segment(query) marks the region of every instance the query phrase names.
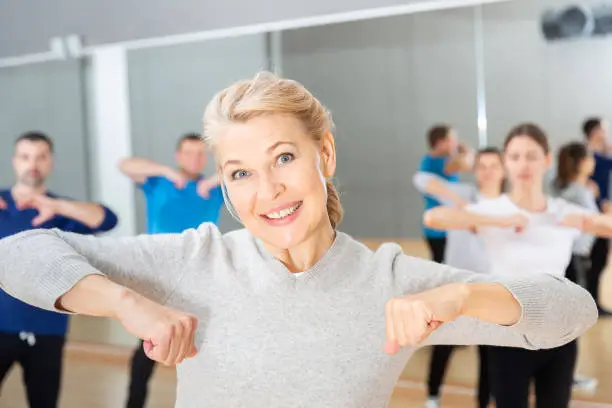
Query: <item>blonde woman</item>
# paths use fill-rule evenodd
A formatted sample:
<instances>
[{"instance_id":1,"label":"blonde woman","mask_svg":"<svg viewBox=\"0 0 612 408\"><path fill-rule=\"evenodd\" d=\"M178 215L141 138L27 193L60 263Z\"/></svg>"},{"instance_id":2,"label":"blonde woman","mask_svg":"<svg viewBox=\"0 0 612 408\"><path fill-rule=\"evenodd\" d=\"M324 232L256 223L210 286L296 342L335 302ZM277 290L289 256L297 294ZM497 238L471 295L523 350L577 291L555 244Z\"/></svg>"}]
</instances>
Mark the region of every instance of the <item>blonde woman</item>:
<instances>
[{"instance_id":1,"label":"blonde woman","mask_svg":"<svg viewBox=\"0 0 612 408\"><path fill-rule=\"evenodd\" d=\"M396 244L385 244L374 252L338 229L343 209L331 179L336 171L336 152L329 112L300 84L265 73L233 85L215 95L204 114L205 135L215 155L228 205L246 228L222 235L212 223L183 233L123 238L92 238L55 231L31 231L0 241L0 286L10 294L36 306L52 310L116 318L132 334L144 340L145 353L155 361L178 366L177 408L224 407L386 407L399 376L417 347L436 344L491 344L527 348L551 348L570 342L591 327L598 317L592 297L583 289L567 280L545 275L499 277L465 271L404 255Z\"/></svg>"}]
</instances>

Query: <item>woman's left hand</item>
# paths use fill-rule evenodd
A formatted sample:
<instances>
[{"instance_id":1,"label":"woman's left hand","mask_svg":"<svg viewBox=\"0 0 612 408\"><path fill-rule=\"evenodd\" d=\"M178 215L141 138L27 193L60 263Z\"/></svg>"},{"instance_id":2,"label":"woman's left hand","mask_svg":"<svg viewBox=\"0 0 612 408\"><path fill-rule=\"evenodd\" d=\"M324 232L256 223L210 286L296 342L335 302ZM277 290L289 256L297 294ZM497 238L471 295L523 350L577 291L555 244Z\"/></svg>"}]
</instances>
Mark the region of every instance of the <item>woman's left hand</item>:
<instances>
[{"instance_id":1,"label":"woman's left hand","mask_svg":"<svg viewBox=\"0 0 612 408\"><path fill-rule=\"evenodd\" d=\"M444 323L452 321L461 315L468 295L466 284L458 283L453 283L420 293L391 299L386 306L386 324L387 340L383 350L389 354L396 354L401 347L418 345L422 342Z\"/></svg>"}]
</instances>

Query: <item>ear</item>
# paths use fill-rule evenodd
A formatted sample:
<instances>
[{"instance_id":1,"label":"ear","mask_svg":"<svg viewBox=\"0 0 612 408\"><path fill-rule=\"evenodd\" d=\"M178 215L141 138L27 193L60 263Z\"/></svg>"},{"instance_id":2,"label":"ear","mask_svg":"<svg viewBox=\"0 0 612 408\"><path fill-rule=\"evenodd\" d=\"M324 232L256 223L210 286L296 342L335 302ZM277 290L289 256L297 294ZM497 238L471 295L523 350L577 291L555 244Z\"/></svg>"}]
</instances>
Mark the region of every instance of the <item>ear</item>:
<instances>
[{"instance_id":1,"label":"ear","mask_svg":"<svg viewBox=\"0 0 612 408\"><path fill-rule=\"evenodd\" d=\"M336 169L336 159L335 144L334 137L332 133L328 131L323 136L321 142L321 149L320 153L321 157L321 164L323 176L326 178L330 178L334 176Z\"/></svg>"},{"instance_id":2,"label":"ear","mask_svg":"<svg viewBox=\"0 0 612 408\"><path fill-rule=\"evenodd\" d=\"M552 161L552 156L549 152L546 156L545 161L546 169L549 169L551 167Z\"/></svg>"}]
</instances>

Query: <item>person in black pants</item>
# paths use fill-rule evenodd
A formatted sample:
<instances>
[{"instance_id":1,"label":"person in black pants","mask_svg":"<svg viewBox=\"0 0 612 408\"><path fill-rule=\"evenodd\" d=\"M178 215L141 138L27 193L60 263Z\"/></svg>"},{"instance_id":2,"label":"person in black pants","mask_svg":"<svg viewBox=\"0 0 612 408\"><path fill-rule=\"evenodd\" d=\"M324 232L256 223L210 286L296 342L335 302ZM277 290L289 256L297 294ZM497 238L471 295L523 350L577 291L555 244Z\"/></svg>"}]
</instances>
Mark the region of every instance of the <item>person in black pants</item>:
<instances>
[{"instance_id":1,"label":"person in black pants","mask_svg":"<svg viewBox=\"0 0 612 408\"><path fill-rule=\"evenodd\" d=\"M453 183L459 181L459 173L471 171L474 154L472 150L459 142L452 127L445 125L436 125L429 129L427 136L427 142L429 146L429 152L423 156L418 171L433 174ZM434 346L430 363L429 387L430 407L436 407L438 392L444 376L448 359L453 350L453 346ZM438 263L443 263L446 243L446 232L424 227L423 233L430 250L432 260ZM441 204L436 198L428 194L423 194L426 211Z\"/></svg>"},{"instance_id":2,"label":"person in black pants","mask_svg":"<svg viewBox=\"0 0 612 408\"><path fill-rule=\"evenodd\" d=\"M514 348L500 347L488 347L489 368L492 388L495 392L495 400L504 402L504 407L521 408L527 408L528 394L531 381L536 373L535 380L535 386L537 390L537 408L566 408L571 396L572 385L577 353L577 343L573 341L565 345L557 348L534 351Z\"/></svg>"},{"instance_id":3,"label":"person in black pants","mask_svg":"<svg viewBox=\"0 0 612 408\"><path fill-rule=\"evenodd\" d=\"M9 188L0 190L0 239L31 229L58 229L70 232L89 235L111 230L117 223L117 217L110 209L96 203L78 202L60 197L48 190L45 182L52 172L54 143L50 137L40 132L31 131L20 135L15 142L12 161L17 183ZM61 387L63 350L69 322L69 316L33 307L11 296L0 289L0 386L14 364L19 364L23 371L23 379L30 408L57 408Z\"/></svg>"},{"instance_id":4,"label":"person in black pants","mask_svg":"<svg viewBox=\"0 0 612 408\"><path fill-rule=\"evenodd\" d=\"M440 394L440 389L443 382L449 360L455 346L451 345L438 345L433 347L430 360L429 369L429 375L427 380L428 396L430 400L426 408L437 406L437 400ZM443 264L446 244L446 237L441 238L429 238L426 240L431 254L431 259L435 262Z\"/></svg>"},{"instance_id":5,"label":"person in black pants","mask_svg":"<svg viewBox=\"0 0 612 408\"><path fill-rule=\"evenodd\" d=\"M612 312L603 308L600 304L599 291L601 276L607 265L609 252L609 239L605 238L597 238L594 243L590 255L590 268L586 276L586 288L593 297L597 304L599 309L600 316L608 316L612 315Z\"/></svg>"},{"instance_id":6,"label":"person in black pants","mask_svg":"<svg viewBox=\"0 0 612 408\"><path fill-rule=\"evenodd\" d=\"M0 379L4 378L14 363L18 363L23 369L23 379L26 389L26 393L30 408L46 408L55 407L59 398L59 394L61 383L62 359L65 342L65 337L56 335L37 335L23 332L19 335L0 333Z\"/></svg>"},{"instance_id":7,"label":"person in black pants","mask_svg":"<svg viewBox=\"0 0 612 408\"><path fill-rule=\"evenodd\" d=\"M592 152L595 160L595 168L591 179L596 183L598 190L597 203L601 211L605 213L612 211L612 207L610 204L610 175L612 171L612 158L609 156L612 150L607 139L607 123L601 118L595 116L584 121L582 128L584 136L586 140L589 151ZM599 302L599 284L601 276L607 264L609 249L609 239L605 238L597 238L592 248L590 256L591 266L587 275L587 289L591 294L597 303L600 317L612 315L612 313L601 306Z\"/></svg>"},{"instance_id":8,"label":"person in black pants","mask_svg":"<svg viewBox=\"0 0 612 408\"><path fill-rule=\"evenodd\" d=\"M132 357L130 373L130 381L128 397L126 408L141 408L145 406L148 392L148 384L156 366L155 362L147 357L144 351L143 341L141 339L139 346L135 351Z\"/></svg>"}]
</instances>

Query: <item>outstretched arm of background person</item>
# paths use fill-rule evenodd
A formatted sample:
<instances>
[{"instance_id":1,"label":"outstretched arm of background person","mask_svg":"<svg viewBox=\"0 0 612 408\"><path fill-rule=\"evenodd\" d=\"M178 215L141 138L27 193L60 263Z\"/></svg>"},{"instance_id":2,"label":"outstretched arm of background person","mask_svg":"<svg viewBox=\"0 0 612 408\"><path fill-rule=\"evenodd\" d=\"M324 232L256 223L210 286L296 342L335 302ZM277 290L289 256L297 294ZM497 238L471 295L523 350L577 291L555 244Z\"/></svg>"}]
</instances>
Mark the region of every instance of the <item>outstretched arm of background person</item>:
<instances>
[{"instance_id":1,"label":"outstretched arm of background person","mask_svg":"<svg viewBox=\"0 0 612 408\"><path fill-rule=\"evenodd\" d=\"M220 185L221 181L219 176L220 175L216 174L208 178L203 179L198 182L197 187L198 194L204 197L209 197L209 191L214 188Z\"/></svg>"},{"instance_id":2,"label":"outstretched arm of background person","mask_svg":"<svg viewBox=\"0 0 612 408\"><path fill-rule=\"evenodd\" d=\"M453 205L461 207L468 204L471 192L472 192L472 186L462 183L450 183L438 176L434 174L426 172L417 172L413 178L413 183L416 189L420 191L421 193L433 196L441 202L447 205Z\"/></svg>"},{"instance_id":3,"label":"outstretched arm of background person","mask_svg":"<svg viewBox=\"0 0 612 408\"><path fill-rule=\"evenodd\" d=\"M490 215L482 214L465 209L456 207L444 206L439 206L427 211L424 215L424 225L428 227L443 230L476 230L482 227L515 228L517 231L522 229L526 226L528 219L523 215L519 213L508 215Z\"/></svg>"},{"instance_id":4,"label":"outstretched arm of background person","mask_svg":"<svg viewBox=\"0 0 612 408\"><path fill-rule=\"evenodd\" d=\"M447 162L444 169L445 174L452 174L460 172L467 172L472 170L474 163L475 156L475 152L471 148L464 145L460 143L458 152L451 157Z\"/></svg>"},{"instance_id":5,"label":"outstretched arm of background person","mask_svg":"<svg viewBox=\"0 0 612 408\"><path fill-rule=\"evenodd\" d=\"M109 230L115 227L117 223L117 218L115 214L107 208L97 203L81 202L52 197L42 194L33 196L25 201L16 202L17 207L21 209L26 208L34 208L38 210L38 214L33 220L33 226L38 226L58 215L65 217L66 219L73 220L83 225L85 229L100 232Z\"/></svg>"},{"instance_id":6,"label":"outstretched arm of background person","mask_svg":"<svg viewBox=\"0 0 612 408\"><path fill-rule=\"evenodd\" d=\"M578 229L586 233L605 238L612 238L612 214L608 213L599 213L580 206L568 203L560 217L560 221L561 225Z\"/></svg>"},{"instance_id":7,"label":"outstretched arm of background person","mask_svg":"<svg viewBox=\"0 0 612 408\"><path fill-rule=\"evenodd\" d=\"M120 160L118 166L121 172L132 179L136 183L142 184L150 177L160 176L167 178L175 183L181 189L189 180L177 170L171 167L156 162L149 159L136 157L131 157Z\"/></svg>"}]
</instances>

